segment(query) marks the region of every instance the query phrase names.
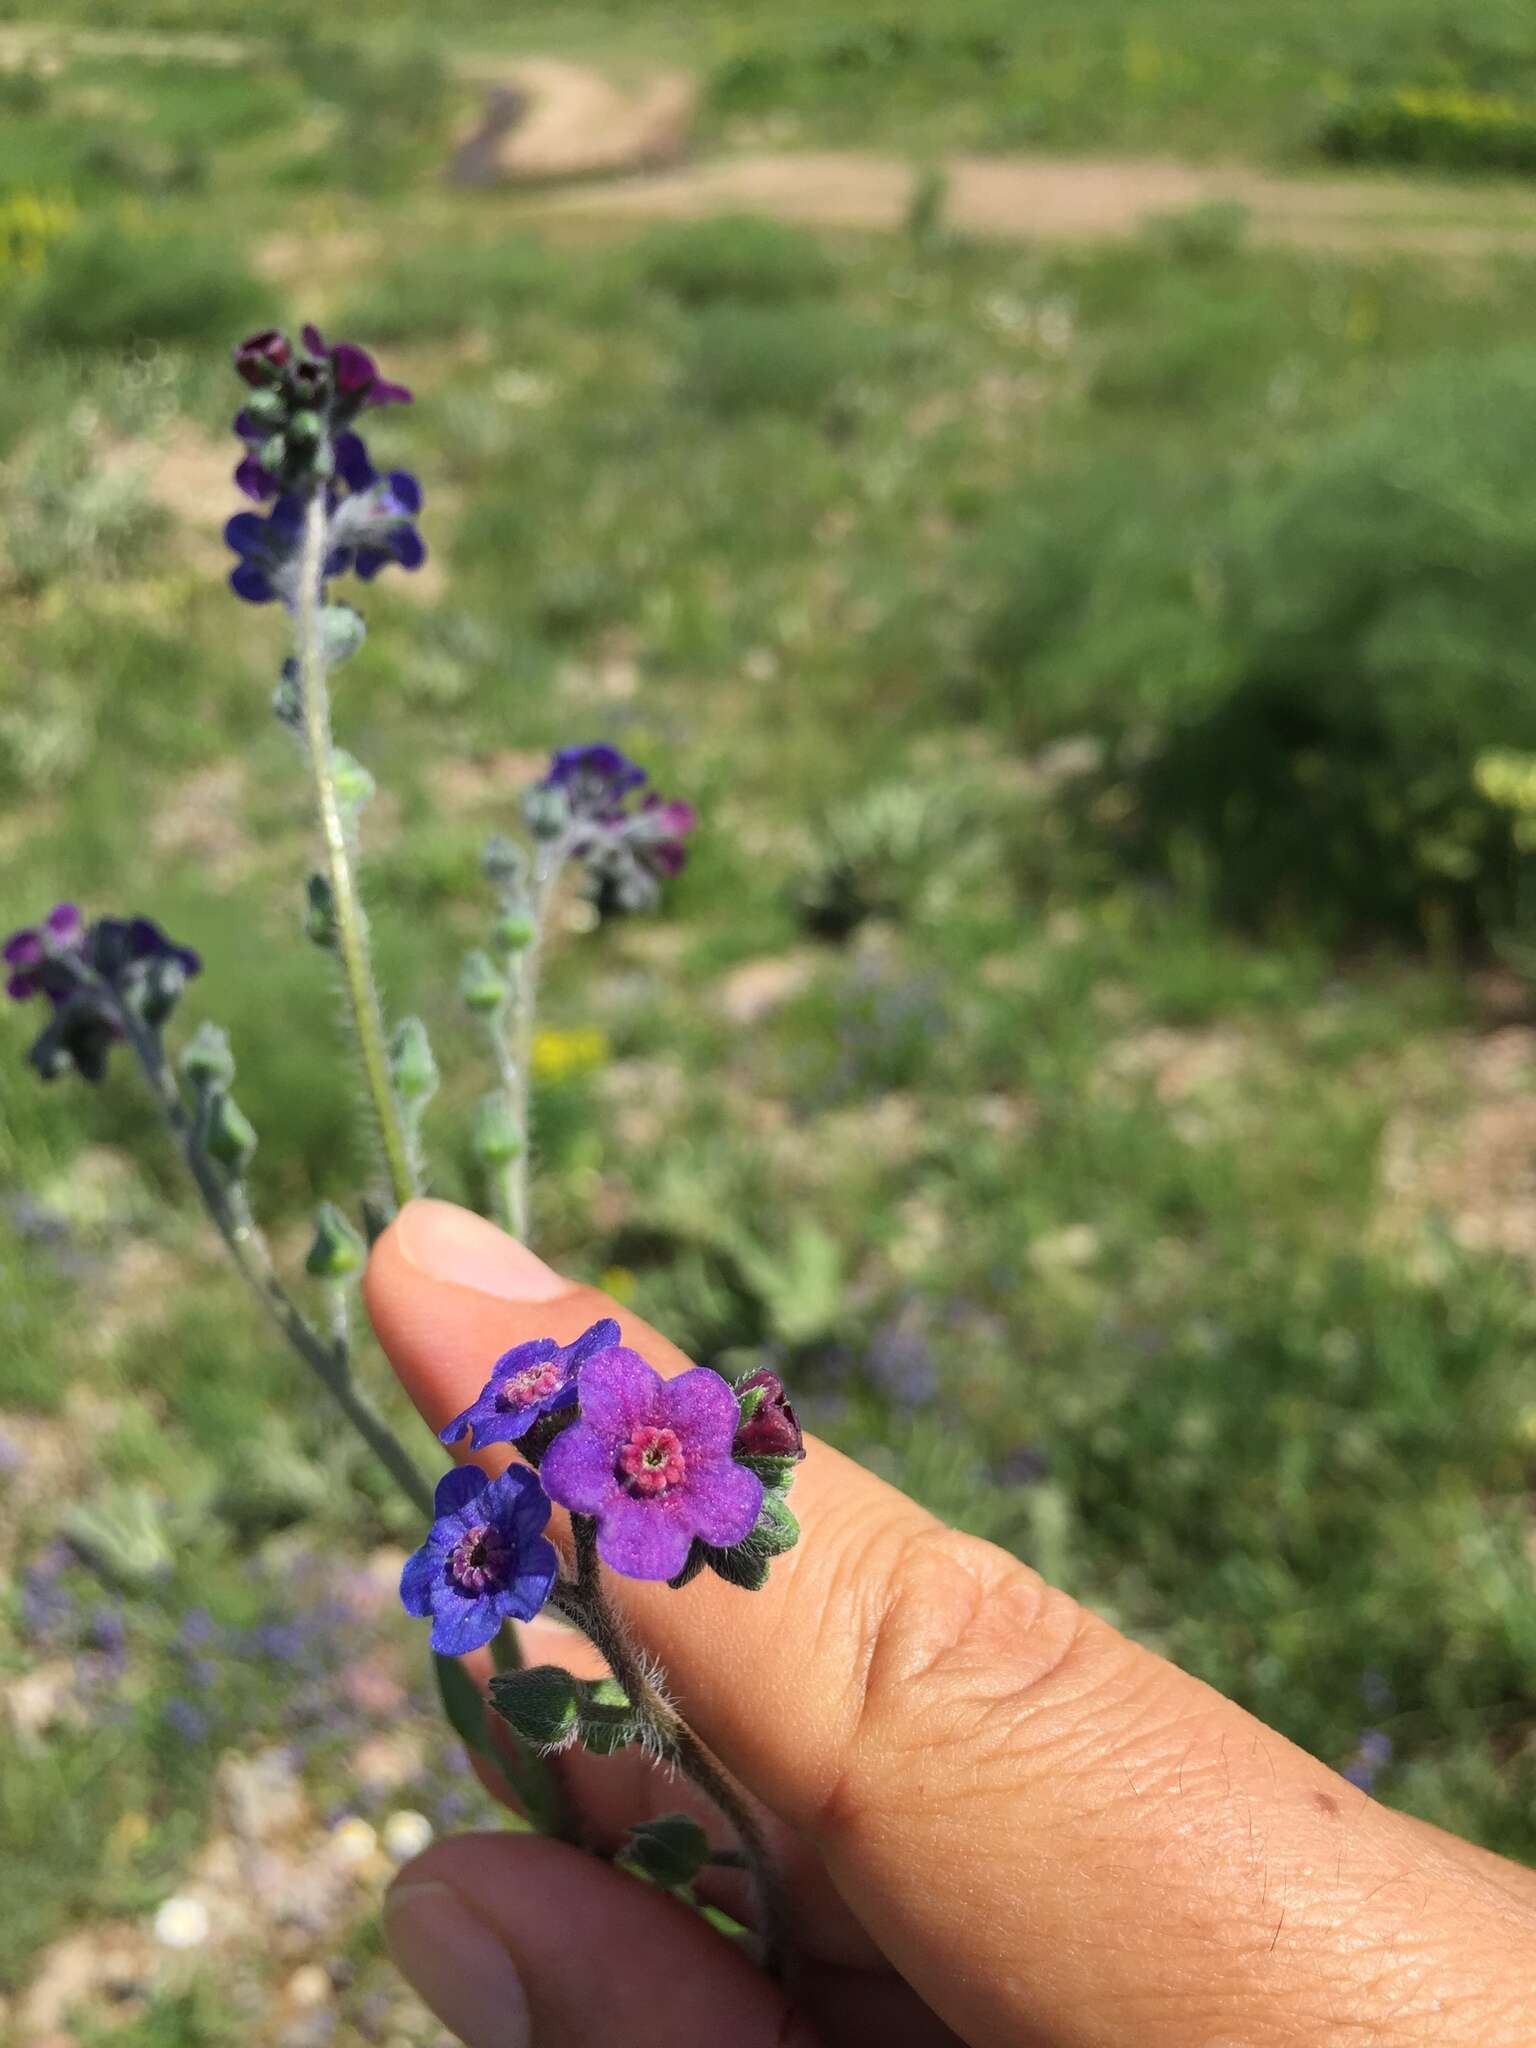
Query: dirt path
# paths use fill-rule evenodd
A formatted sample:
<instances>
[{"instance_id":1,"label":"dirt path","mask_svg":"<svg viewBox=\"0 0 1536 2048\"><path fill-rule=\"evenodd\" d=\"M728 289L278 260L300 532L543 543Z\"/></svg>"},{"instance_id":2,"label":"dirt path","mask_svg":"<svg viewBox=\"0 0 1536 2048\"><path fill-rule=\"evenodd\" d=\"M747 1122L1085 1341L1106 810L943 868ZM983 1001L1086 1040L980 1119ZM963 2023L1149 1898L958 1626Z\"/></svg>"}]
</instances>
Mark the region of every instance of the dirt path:
<instances>
[{"instance_id":1,"label":"dirt path","mask_svg":"<svg viewBox=\"0 0 1536 2048\"><path fill-rule=\"evenodd\" d=\"M948 161L947 221L962 232L1013 240L1087 241L1132 235L1151 218L1214 200L1236 200L1249 210L1251 238L1262 242L1362 254L1378 250L1453 256L1536 253L1536 184L1377 175L1285 177L1238 165L1194 165L1159 159L959 155ZM695 217L731 210L759 211L812 225L878 231L900 227L914 187L911 163L874 153L785 151L723 155L636 175L592 177L564 188L543 187L532 201L541 213L614 219ZM528 103L527 120L557 176L563 151L574 162L588 149L602 168L623 100L640 106L659 79L622 89L589 67L557 59L516 60L484 52L459 52L452 67L464 85ZM78 55L233 66L250 60L259 46L236 37L57 29L36 22L0 25L0 68Z\"/></svg>"},{"instance_id":2,"label":"dirt path","mask_svg":"<svg viewBox=\"0 0 1536 2048\"><path fill-rule=\"evenodd\" d=\"M1242 167L1194 166L1163 160L1020 157L954 157L945 166L950 182L944 218L957 230L1000 239L1082 241L1129 236L1155 217L1217 200L1237 201L1249 210L1252 237L1263 242L1365 253L1376 249L1437 255L1536 252L1536 192L1529 188L1372 178L1280 178ZM869 154L787 152L731 156L681 166L663 174L592 184L541 197L541 211L606 218L680 218L737 210L764 212L812 225L879 231L902 224L915 178L910 164Z\"/></svg>"}]
</instances>

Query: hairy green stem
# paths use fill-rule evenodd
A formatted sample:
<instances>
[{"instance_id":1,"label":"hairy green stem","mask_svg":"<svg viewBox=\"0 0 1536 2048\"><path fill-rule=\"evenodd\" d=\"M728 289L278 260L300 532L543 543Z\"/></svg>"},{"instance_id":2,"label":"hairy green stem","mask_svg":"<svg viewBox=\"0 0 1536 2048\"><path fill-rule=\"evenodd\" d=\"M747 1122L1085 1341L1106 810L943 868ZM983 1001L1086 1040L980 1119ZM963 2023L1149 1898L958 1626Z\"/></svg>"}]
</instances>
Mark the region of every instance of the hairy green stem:
<instances>
[{"instance_id":1,"label":"hairy green stem","mask_svg":"<svg viewBox=\"0 0 1536 2048\"><path fill-rule=\"evenodd\" d=\"M196 1127L158 1038L125 1004L120 1011L126 1035L207 1212L238 1271L287 1342L312 1371L418 1513L431 1517L433 1492L403 1446L355 1385L344 1350L313 1327L289 1294L275 1268L265 1238L253 1220L241 1184L229 1180L202 1147Z\"/></svg>"},{"instance_id":2,"label":"hairy green stem","mask_svg":"<svg viewBox=\"0 0 1536 2048\"><path fill-rule=\"evenodd\" d=\"M505 1227L521 1242L529 1241L531 1218L529 1183L531 1146L530 1113L531 1067L539 978L550 910L558 880L569 852L566 839L540 843L535 859L529 905L530 941L516 957L513 987L507 1004L495 1020L494 1041L499 1077L512 1125L521 1140L520 1149L499 1178L497 1201Z\"/></svg>"},{"instance_id":3,"label":"hairy green stem","mask_svg":"<svg viewBox=\"0 0 1536 2048\"><path fill-rule=\"evenodd\" d=\"M642 1658L603 1594L595 1543L596 1525L590 1517L572 1516L577 1571L574 1583L563 1582L554 1602L596 1645L646 1728L660 1760L688 1777L716 1806L735 1830L756 1901L762 1967L775 1979L784 1980L789 1969L788 1906L781 1874L758 1820L740 1792L652 1680Z\"/></svg>"},{"instance_id":4,"label":"hairy green stem","mask_svg":"<svg viewBox=\"0 0 1536 2048\"><path fill-rule=\"evenodd\" d=\"M382 1007L372 969L365 916L358 891L345 821L335 785L329 697L320 619L323 597L327 515L324 492L316 489L306 504L295 611L295 637L305 741L332 896L335 941L366 1087L394 1200L399 1207L419 1191L419 1171L391 1080Z\"/></svg>"}]
</instances>

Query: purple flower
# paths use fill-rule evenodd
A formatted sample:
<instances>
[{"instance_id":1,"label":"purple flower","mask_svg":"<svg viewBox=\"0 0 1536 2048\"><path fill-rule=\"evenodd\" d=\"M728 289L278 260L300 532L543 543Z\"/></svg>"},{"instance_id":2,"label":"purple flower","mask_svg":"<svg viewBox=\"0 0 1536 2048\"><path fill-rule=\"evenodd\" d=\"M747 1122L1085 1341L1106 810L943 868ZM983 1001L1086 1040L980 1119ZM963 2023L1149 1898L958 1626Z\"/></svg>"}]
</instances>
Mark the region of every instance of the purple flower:
<instances>
[{"instance_id":1,"label":"purple flower","mask_svg":"<svg viewBox=\"0 0 1536 2048\"><path fill-rule=\"evenodd\" d=\"M666 1580L683 1571L695 1538L723 1550L740 1543L756 1525L765 1493L760 1479L731 1456L739 1415L738 1397L721 1377L706 1368L694 1368L666 1381L636 1352L618 1345L589 1359L579 1374L580 1419L557 1436L544 1455L540 1476L549 1495L572 1512L596 1517L598 1555L616 1571L637 1579Z\"/></svg>"},{"instance_id":2,"label":"purple flower","mask_svg":"<svg viewBox=\"0 0 1536 2048\"><path fill-rule=\"evenodd\" d=\"M468 1428L472 1450L480 1450L492 1444L519 1440L540 1417L574 1405L577 1398L577 1374L588 1359L617 1345L620 1333L618 1323L609 1318L596 1323L570 1345L562 1347L551 1338L533 1340L514 1347L497 1360L478 1398L439 1433L445 1446L457 1442Z\"/></svg>"},{"instance_id":3,"label":"purple flower","mask_svg":"<svg viewBox=\"0 0 1536 2048\"><path fill-rule=\"evenodd\" d=\"M540 788L561 790L574 818L611 821L622 814L626 797L647 782L647 772L629 760L620 750L603 742L557 750Z\"/></svg>"},{"instance_id":4,"label":"purple flower","mask_svg":"<svg viewBox=\"0 0 1536 2048\"><path fill-rule=\"evenodd\" d=\"M414 570L426 559L426 547L412 521L423 503L420 485L411 472L397 471L382 475L373 468L361 437L351 432L340 435L335 444L335 481L327 487L327 554L322 575L328 579L352 569L364 580L371 580L389 561ZM236 594L251 603L295 602L306 502L301 492L280 494L267 515L241 511L227 522L223 538L240 558L228 581ZM256 463L252 479L242 480L248 465L242 464L236 480L255 498L270 495L271 476Z\"/></svg>"},{"instance_id":5,"label":"purple flower","mask_svg":"<svg viewBox=\"0 0 1536 2048\"><path fill-rule=\"evenodd\" d=\"M549 1501L538 1479L527 1469L515 1466L491 1481L474 1465L451 1470L438 1484L434 1504L436 1519L424 1545L406 1562L401 1579L401 1598L408 1614L432 1617L431 1646L439 1654L460 1655L489 1643L507 1618L529 1621L543 1605L555 1581L558 1557L543 1532L549 1519Z\"/></svg>"},{"instance_id":6,"label":"purple flower","mask_svg":"<svg viewBox=\"0 0 1536 2048\"><path fill-rule=\"evenodd\" d=\"M420 567L426 557L426 546L412 522L422 506L422 491L417 477L401 469L382 475L373 468L363 439L353 432L339 436L334 451L337 477L348 486L345 498L332 493L328 536L332 547L363 580L370 580L391 560L410 571ZM340 573L328 565L327 574Z\"/></svg>"},{"instance_id":7,"label":"purple flower","mask_svg":"<svg viewBox=\"0 0 1536 2048\"><path fill-rule=\"evenodd\" d=\"M76 977L64 959L52 974L49 965L61 956L81 956L86 929L78 908L72 903L58 903L37 926L18 929L7 938L0 952L9 971L5 992L12 1000L23 1001L38 993L47 993L56 1004L74 988Z\"/></svg>"},{"instance_id":8,"label":"purple flower","mask_svg":"<svg viewBox=\"0 0 1536 2048\"><path fill-rule=\"evenodd\" d=\"M767 1368L759 1368L737 1383L738 1398L757 1388L763 1389L763 1398L747 1421L739 1425L734 1438L733 1451L736 1457L765 1457L789 1459L797 1462L805 1457L802 1430L779 1376Z\"/></svg>"},{"instance_id":9,"label":"purple flower","mask_svg":"<svg viewBox=\"0 0 1536 2048\"><path fill-rule=\"evenodd\" d=\"M59 904L41 925L13 933L2 950L11 973L7 986L11 998L23 1001L40 992L48 998L52 1014L26 1056L42 1077L48 1080L72 1068L93 1082L103 1077L111 1044L123 1036L122 1005L125 998L139 1004L149 1022L164 1021L186 981L201 970L199 955L175 944L153 920L102 918L85 928L75 905Z\"/></svg>"},{"instance_id":10,"label":"purple flower","mask_svg":"<svg viewBox=\"0 0 1536 2048\"><path fill-rule=\"evenodd\" d=\"M311 357L329 363L337 410L349 418L368 406L412 402L412 394L407 388L381 379L373 357L359 346L345 342L327 346L317 328L311 324L302 329L303 346Z\"/></svg>"},{"instance_id":11,"label":"purple flower","mask_svg":"<svg viewBox=\"0 0 1536 2048\"><path fill-rule=\"evenodd\" d=\"M280 599L291 604L304 520L304 500L297 493L280 496L266 517L253 512L239 512L225 524L224 540L240 559L228 578L233 591L248 603L265 603ZM237 483L247 465L237 472ZM249 495L268 495L251 490Z\"/></svg>"},{"instance_id":12,"label":"purple flower","mask_svg":"<svg viewBox=\"0 0 1536 2048\"><path fill-rule=\"evenodd\" d=\"M1370 1793L1378 1776L1391 1762L1394 1751L1392 1739L1383 1730L1367 1729L1361 1734L1355 1755L1341 1773L1350 1783L1365 1792Z\"/></svg>"},{"instance_id":13,"label":"purple flower","mask_svg":"<svg viewBox=\"0 0 1536 2048\"><path fill-rule=\"evenodd\" d=\"M571 857L586 864L591 893L604 911L645 910L657 900L659 881L679 873L687 859L686 839L697 823L693 806L648 792L635 808L629 801L647 783L647 773L610 744L600 743L558 750L544 779L529 793L528 816L536 831L550 837L566 833Z\"/></svg>"}]
</instances>

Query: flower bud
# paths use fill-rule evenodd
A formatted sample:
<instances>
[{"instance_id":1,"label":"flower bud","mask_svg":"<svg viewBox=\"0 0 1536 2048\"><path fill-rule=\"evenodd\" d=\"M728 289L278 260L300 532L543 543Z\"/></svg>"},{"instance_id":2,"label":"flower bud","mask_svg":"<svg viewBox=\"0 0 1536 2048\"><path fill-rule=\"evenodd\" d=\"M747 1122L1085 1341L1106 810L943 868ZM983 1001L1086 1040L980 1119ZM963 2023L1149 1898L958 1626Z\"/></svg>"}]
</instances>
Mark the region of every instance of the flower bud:
<instances>
[{"instance_id":1,"label":"flower bud","mask_svg":"<svg viewBox=\"0 0 1536 2048\"><path fill-rule=\"evenodd\" d=\"M459 983L460 995L466 1006L473 1012L487 1014L499 1009L507 996L507 985L486 953L476 950L465 957Z\"/></svg>"},{"instance_id":2,"label":"flower bud","mask_svg":"<svg viewBox=\"0 0 1536 2048\"><path fill-rule=\"evenodd\" d=\"M531 915L525 910L507 910L499 916L492 930L492 939L498 950L506 954L520 953L531 945L536 935L536 925Z\"/></svg>"},{"instance_id":3,"label":"flower bud","mask_svg":"<svg viewBox=\"0 0 1536 2048\"><path fill-rule=\"evenodd\" d=\"M234 352L234 366L238 375L249 385L255 387L276 385L282 381L285 369L292 357L292 346L281 330L269 329L251 336L238 345Z\"/></svg>"},{"instance_id":4,"label":"flower bud","mask_svg":"<svg viewBox=\"0 0 1536 2048\"><path fill-rule=\"evenodd\" d=\"M286 432L291 446L307 450L319 443L324 433L324 421L319 412L309 408L303 408L296 411L288 418Z\"/></svg>"},{"instance_id":5,"label":"flower bud","mask_svg":"<svg viewBox=\"0 0 1536 2048\"><path fill-rule=\"evenodd\" d=\"M561 789L540 784L529 790L523 798L523 813L530 830L540 839L552 840L560 837L570 823L571 811L567 797Z\"/></svg>"},{"instance_id":6,"label":"flower bud","mask_svg":"<svg viewBox=\"0 0 1536 2048\"><path fill-rule=\"evenodd\" d=\"M150 959L144 968L134 995L137 1009L146 1023L156 1029L169 1018L186 986L188 978L185 968L175 957L169 955Z\"/></svg>"},{"instance_id":7,"label":"flower bud","mask_svg":"<svg viewBox=\"0 0 1536 2048\"><path fill-rule=\"evenodd\" d=\"M336 746L331 753L330 770L337 800L343 811L358 812L370 801L376 792L376 783L370 772L345 749Z\"/></svg>"},{"instance_id":8,"label":"flower bud","mask_svg":"<svg viewBox=\"0 0 1536 2048\"><path fill-rule=\"evenodd\" d=\"M222 1090L211 1090L206 1097L201 1132L203 1148L207 1154L237 1175L249 1161L257 1147L257 1136L253 1127L230 1095Z\"/></svg>"},{"instance_id":9,"label":"flower bud","mask_svg":"<svg viewBox=\"0 0 1536 2048\"><path fill-rule=\"evenodd\" d=\"M333 1203L323 1202L317 1211L315 1235L305 1261L306 1271L314 1278L340 1280L361 1269L366 1256L363 1241L340 1210Z\"/></svg>"},{"instance_id":10,"label":"flower bud","mask_svg":"<svg viewBox=\"0 0 1536 2048\"><path fill-rule=\"evenodd\" d=\"M475 1158L486 1167L504 1167L520 1156L524 1148L522 1135L514 1120L504 1095L498 1092L484 1097L479 1104L475 1116L471 1143Z\"/></svg>"},{"instance_id":11,"label":"flower bud","mask_svg":"<svg viewBox=\"0 0 1536 2048\"><path fill-rule=\"evenodd\" d=\"M513 841L503 835L493 835L487 843L482 856L482 871L488 881L500 889L510 891L521 887L526 873L527 861L522 849Z\"/></svg>"},{"instance_id":12,"label":"flower bud","mask_svg":"<svg viewBox=\"0 0 1536 2048\"><path fill-rule=\"evenodd\" d=\"M273 693L272 704L273 713L279 722L295 733L301 732L304 715L302 686L297 662L290 658L284 664L279 681Z\"/></svg>"},{"instance_id":13,"label":"flower bud","mask_svg":"<svg viewBox=\"0 0 1536 2048\"><path fill-rule=\"evenodd\" d=\"M332 886L327 876L313 872L306 882L306 901L304 928L307 937L315 944L327 949L334 948L336 941L335 903Z\"/></svg>"},{"instance_id":14,"label":"flower bud","mask_svg":"<svg viewBox=\"0 0 1536 2048\"><path fill-rule=\"evenodd\" d=\"M390 1048L391 1077L397 1094L403 1102L419 1105L429 1101L439 1086L439 1074L425 1026L419 1018L407 1017L397 1026Z\"/></svg>"},{"instance_id":15,"label":"flower bud","mask_svg":"<svg viewBox=\"0 0 1536 2048\"><path fill-rule=\"evenodd\" d=\"M656 1883L672 1890L690 1885L710 1859L710 1845L703 1827L690 1816L673 1812L634 1824L622 1853Z\"/></svg>"},{"instance_id":16,"label":"flower bud","mask_svg":"<svg viewBox=\"0 0 1536 2048\"><path fill-rule=\"evenodd\" d=\"M760 1458L797 1462L805 1456L802 1431L779 1376L764 1367L737 1381L735 1390L741 1403L740 1420L733 1445L733 1456L748 1460Z\"/></svg>"},{"instance_id":17,"label":"flower bud","mask_svg":"<svg viewBox=\"0 0 1536 2048\"><path fill-rule=\"evenodd\" d=\"M334 667L347 659L363 645L366 635L365 621L352 606L345 604L327 604L321 608L318 621L322 652L327 665Z\"/></svg>"},{"instance_id":18,"label":"flower bud","mask_svg":"<svg viewBox=\"0 0 1536 2048\"><path fill-rule=\"evenodd\" d=\"M209 1088L227 1091L235 1079L236 1067L227 1033L211 1021L203 1021L181 1053L179 1062L182 1073L199 1093Z\"/></svg>"},{"instance_id":19,"label":"flower bud","mask_svg":"<svg viewBox=\"0 0 1536 2048\"><path fill-rule=\"evenodd\" d=\"M581 1682L560 1666L546 1665L498 1675L491 1680L491 1706L523 1739L542 1748L560 1747L578 1732L581 1702Z\"/></svg>"},{"instance_id":20,"label":"flower bud","mask_svg":"<svg viewBox=\"0 0 1536 2048\"><path fill-rule=\"evenodd\" d=\"M246 417L257 426L268 429L276 429L282 427L287 411L287 406L283 394L275 388L262 388L253 391L245 403L244 410Z\"/></svg>"}]
</instances>

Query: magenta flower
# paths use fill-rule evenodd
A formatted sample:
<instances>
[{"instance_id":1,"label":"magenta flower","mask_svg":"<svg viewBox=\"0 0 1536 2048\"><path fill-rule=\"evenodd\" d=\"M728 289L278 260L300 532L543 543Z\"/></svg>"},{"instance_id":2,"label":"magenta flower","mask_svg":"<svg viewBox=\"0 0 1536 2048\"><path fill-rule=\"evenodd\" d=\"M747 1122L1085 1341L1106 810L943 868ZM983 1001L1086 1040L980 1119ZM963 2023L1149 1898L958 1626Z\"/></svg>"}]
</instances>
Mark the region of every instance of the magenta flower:
<instances>
[{"instance_id":1,"label":"magenta flower","mask_svg":"<svg viewBox=\"0 0 1536 2048\"><path fill-rule=\"evenodd\" d=\"M545 1454L539 1475L549 1496L574 1513L596 1518L598 1554L614 1571L642 1580L669 1580L684 1569L695 1539L724 1550L743 1541L756 1525L765 1493L760 1479L731 1457L739 1410L736 1394L718 1374L698 1367L666 1381L635 1351L616 1345L589 1358L579 1375L580 1418L556 1437Z\"/></svg>"},{"instance_id":2,"label":"magenta flower","mask_svg":"<svg viewBox=\"0 0 1536 2048\"><path fill-rule=\"evenodd\" d=\"M372 356L358 345L344 342L327 346L317 328L307 324L302 331L303 346L310 356L329 363L338 412L349 418L364 407L394 403L411 403L412 394L407 388L382 379Z\"/></svg>"},{"instance_id":3,"label":"magenta flower","mask_svg":"<svg viewBox=\"0 0 1536 2048\"><path fill-rule=\"evenodd\" d=\"M514 1347L497 1360L479 1397L440 1432L440 1441L451 1446L469 1429L472 1449L520 1439L540 1417L573 1405L577 1398L577 1375L583 1365L598 1353L615 1347L620 1336L619 1325L610 1318L596 1323L570 1345L562 1347L550 1338L533 1340Z\"/></svg>"},{"instance_id":4,"label":"magenta flower","mask_svg":"<svg viewBox=\"0 0 1536 2048\"><path fill-rule=\"evenodd\" d=\"M434 1503L436 1519L425 1543L408 1559L399 1582L402 1604L412 1616L432 1617L431 1647L442 1655L459 1656L490 1642L507 1618L528 1621L541 1609L553 1586L558 1568L557 1554L545 1535L550 1502L534 1473L517 1465L491 1481L474 1465L448 1472L437 1485Z\"/></svg>"}]
</instances>

